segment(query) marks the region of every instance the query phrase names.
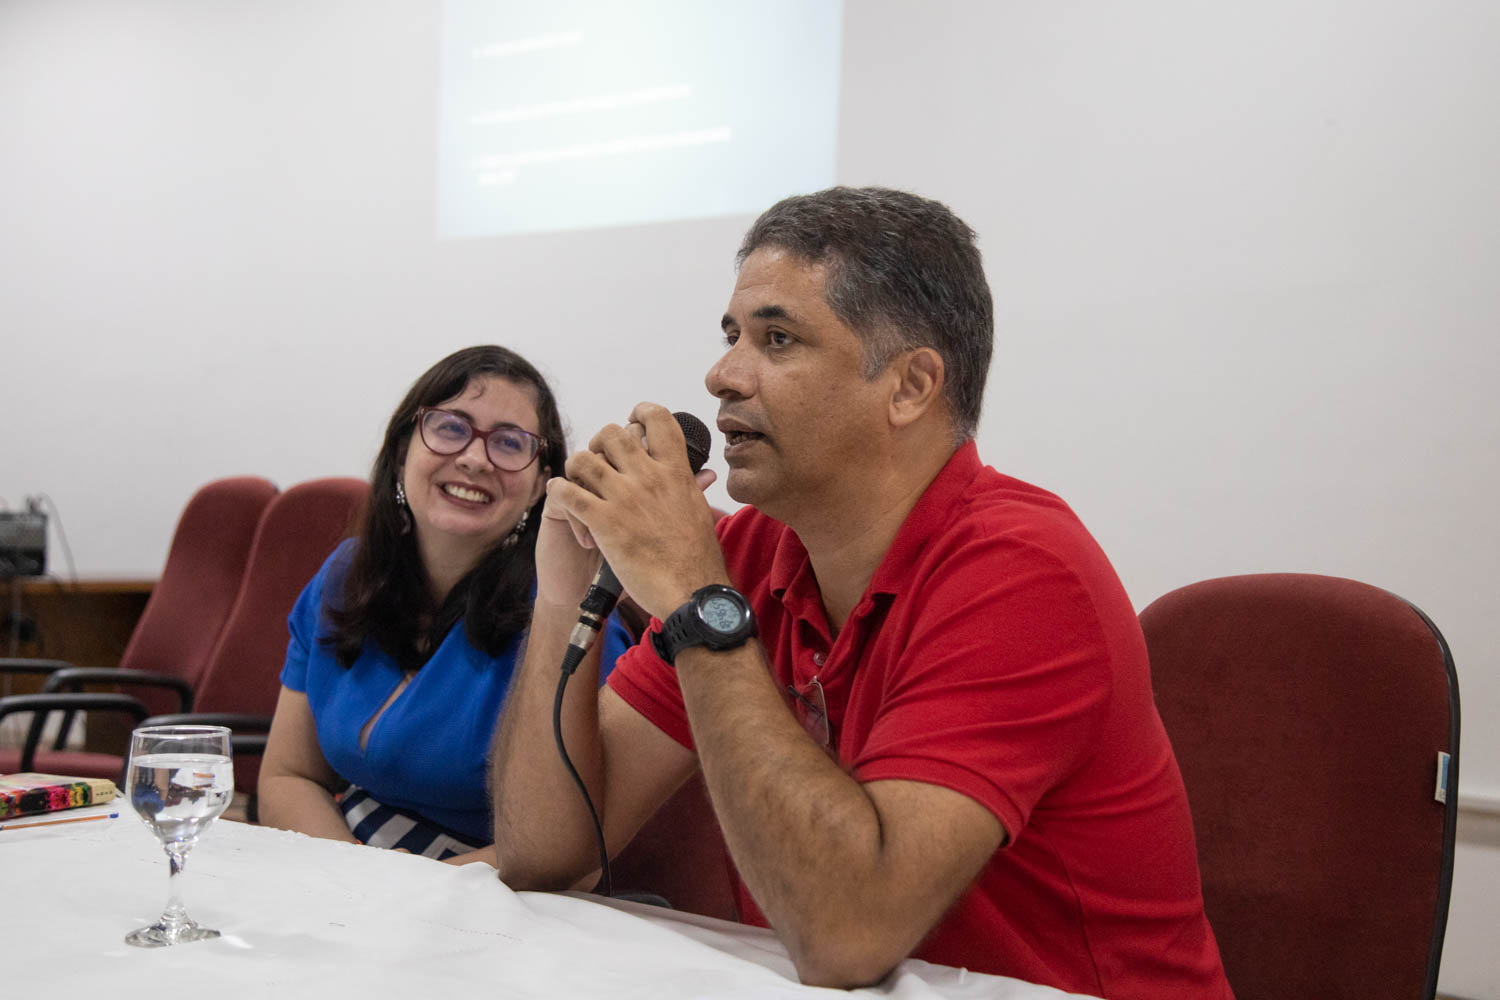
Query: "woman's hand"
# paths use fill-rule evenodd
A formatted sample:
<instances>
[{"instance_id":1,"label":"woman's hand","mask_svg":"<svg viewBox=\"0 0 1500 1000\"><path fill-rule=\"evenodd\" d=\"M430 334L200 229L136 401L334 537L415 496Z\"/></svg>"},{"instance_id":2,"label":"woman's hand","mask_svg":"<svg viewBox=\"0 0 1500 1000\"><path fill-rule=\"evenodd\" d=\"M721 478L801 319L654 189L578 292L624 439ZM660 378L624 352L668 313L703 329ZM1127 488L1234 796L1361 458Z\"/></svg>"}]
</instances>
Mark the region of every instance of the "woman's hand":
<instances>
[{"instance_id":1,"label":"woman's hand","mask_svg":"<svg viewBox=\"0 0 1500 1000\"><path fill-rule=\"evenodd\" d=\"M443 863L458 866L474 863L483 863L498 868L498 859L494 845L490 845L471 852L457 855L444 859Z\"/></svg>"}]
</instances>

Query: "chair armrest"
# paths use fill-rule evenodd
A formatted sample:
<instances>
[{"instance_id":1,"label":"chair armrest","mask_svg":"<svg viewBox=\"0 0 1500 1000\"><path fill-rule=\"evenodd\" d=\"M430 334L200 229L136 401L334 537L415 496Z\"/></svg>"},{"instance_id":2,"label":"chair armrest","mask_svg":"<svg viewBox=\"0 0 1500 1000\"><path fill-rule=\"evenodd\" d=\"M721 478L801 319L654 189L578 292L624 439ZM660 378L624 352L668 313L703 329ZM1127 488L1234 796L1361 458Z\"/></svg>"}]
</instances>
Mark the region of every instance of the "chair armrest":
<instances>
[{"instance_id":1,"label":"chair armrest","mask_svg":"<svg viewBox=\"0 0 1500 1000\"><path fill-rule=\"evenodd\" d=\"M214 725L223 726L239 731L269 733L272 716L255 714L218 712L188 712L156 715L147 719L143 724L151 726L166 725Z\"/></svg>"},{"instance_id":2,"label":"chair armrest","mask_svg":"<svg viewBox=\"0 0 1500 1000\"><path fill-rule=\"evenodd\" d=\"M272 716L241 713L187 712L154 716L145 720L142 726L173 725L211 725L224 726L231 729L231 750L236 757L263 755L272 720Z\"/></svg>"},{"instance_id":3,"label":"chair armrest","mask_svg":"<svg viewBox=\"0 0 1500 1000\"><path fill-rule=\"evenodd\" d=\"M99 683L115 685L138 685L165 688L178 693L180 711L187 712L192 710L194 696L192 687L180 677L131 669L84 667L72 667L51 673L43 687L43 693L63 691L79 691L84 683Z\"/></svg>"},{"instance_id":4,"label":"chair armrest","mask_svg":"<svg viewBox=\"0 0 1500 1000\"><path fill-rule=\"evenodd\" d=\"M50 674L75 665L67 661L48 659L14 658L0 658L0 674Z\"/></svg>"},{"instance_id":5,"label":"chair armrest","mask_svg":"<svg viewBox=\"0 0 1500 1000\"><path fill-rule=\"evenodd\" d=\"M76 711L105 711L129 714L137 725L148 716L149 708L137 699L118 693L69 693L18 694L0 699L0 717L20 712L34 712L33 723L22 752L20 767L21 771L34 771L35 756L41 733L40 721L47 712L57 710Z\"/></svg>"}]
</instances>

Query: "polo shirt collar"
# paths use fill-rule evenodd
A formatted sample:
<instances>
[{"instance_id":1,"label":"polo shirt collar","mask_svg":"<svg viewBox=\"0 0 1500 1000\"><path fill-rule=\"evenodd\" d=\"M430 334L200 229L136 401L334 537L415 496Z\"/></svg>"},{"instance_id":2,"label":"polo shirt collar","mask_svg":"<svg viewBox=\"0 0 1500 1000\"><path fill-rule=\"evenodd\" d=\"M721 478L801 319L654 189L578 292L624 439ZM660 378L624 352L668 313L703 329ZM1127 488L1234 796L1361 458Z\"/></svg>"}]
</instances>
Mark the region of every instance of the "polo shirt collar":
<instances>
[{"instance_id":1,"label":"polo shirt collar","mask_svg":"<svg viewBox=\"0 0 1500 1000\"><path fill-rule=\"evenodd\" d=\"M972 439L963 444L950 458L927 488L905 520L873 577L866 596L877 593L896 594L902 591L919 557L929 542L951 522L951 511L983 467ZM769 575L771 593L785 604L802 597L821 601L810 567L807 551L793 530L787 529L782 532L774 553Z\"/></svg>"},{"instance_id":2,"label":"polo shirt collar","mask_svg":"<svg viewBox=\"0 0 1500 1000\"><path fill-rule=\"evenodd\" d=\"M867 594L900 594L908 588L919 559L932 540L954 522L953 510L983 467L974 441L970 438L953 454L924 492L905 520L874 574Z\"/></svg>"},{"instance_id":3,"label":"polo shirt collar","mask_svg":"<svg viewBox=\"0 0 1500 1000\"><path fill-rule=\"evenodd\" d=\"M774 552L768 578L772 594L779 600L786 601L786 593L799 579L810 580L812 576L807 551L794 531L783 524L782 530ZM794 594L803 589L805 585L794 590Z\"/></svg>"}]
</instances>

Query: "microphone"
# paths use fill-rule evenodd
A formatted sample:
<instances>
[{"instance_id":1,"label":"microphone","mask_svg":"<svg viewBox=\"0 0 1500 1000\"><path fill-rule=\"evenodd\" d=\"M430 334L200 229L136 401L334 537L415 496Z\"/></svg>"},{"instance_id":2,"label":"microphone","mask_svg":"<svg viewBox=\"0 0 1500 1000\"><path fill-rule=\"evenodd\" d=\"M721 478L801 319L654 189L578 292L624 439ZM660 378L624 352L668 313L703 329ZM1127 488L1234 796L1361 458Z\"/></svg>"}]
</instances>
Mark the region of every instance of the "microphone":
<instances>
[{"instance_id":1,"label":"microphone","mask_svg":"<svg viewBox=\"0 0 1500 1000\"><path fill-rule=\"evenodd\" d=\"M600 566L580 606L580 617L569 638L569 646L562 665L563 674L571 674L597 638L605 620L616 605L623 587L605 560ZM689 466L694 474L701 470L709 455L711 444L710 432L700 419L686 412L674 412L673 415L684 435Z\"/></svg>"}]
</instances>

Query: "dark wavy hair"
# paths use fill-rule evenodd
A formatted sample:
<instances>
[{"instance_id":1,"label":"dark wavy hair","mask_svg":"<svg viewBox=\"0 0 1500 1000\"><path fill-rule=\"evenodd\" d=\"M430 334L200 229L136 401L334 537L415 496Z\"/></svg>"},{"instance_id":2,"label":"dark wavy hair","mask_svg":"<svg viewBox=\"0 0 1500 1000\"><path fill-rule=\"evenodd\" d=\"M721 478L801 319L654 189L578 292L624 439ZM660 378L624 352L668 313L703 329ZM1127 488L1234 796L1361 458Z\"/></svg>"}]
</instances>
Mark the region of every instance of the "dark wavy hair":
<instances>
[{"instance_id":1,"label":"dark wavy hair","mask_svg":"<svg viewBox=\"0 0 1500 1000\"><path fill-rule=\"evenodd\" d=\"M419 666L461 617L470 644L487 655L498 655L529 623L535 575L534 554L545 496L534 505L520 539L508 548L497 542L453 588L440 607L436 607L426 583L414 532L403 533L404 513L395 500L395 489L415 428L416 413L420 407L437 405L461 394L476 378L499 377L534 390L542 445L536 461L555 475L562 473L567 454L565 434L555 397L544 378L530 362L502 346L482 345L460 350L441 360L415 381L389 420L371 475L372 488L357 537L357 546L342 587L342 603L327 609L333 628L327 639L344 667L354 664L367 640L373 640L407 670Z\"/></svg>"},{"instance_id":2,"label":"dark wavy hair","mask_svg":"<svg viewBox=\"0 0 1500 1000\"><path fill-rule=\"evenodd\" d=\"M973 230L942 203L894 189L834 187L817 193L786 198L763 213L746 233L735 261L739 264L760 247L778 247L809 263L825 264L825 299L834 313L862 339L866 379L875 377L899 351L926 345L936 350L945 362L945 395L959 441L976 433L993 349L993 304Z\"/></svg>"}]
</instances>

